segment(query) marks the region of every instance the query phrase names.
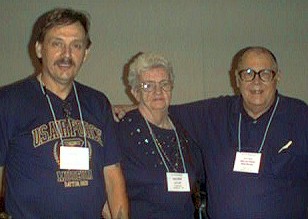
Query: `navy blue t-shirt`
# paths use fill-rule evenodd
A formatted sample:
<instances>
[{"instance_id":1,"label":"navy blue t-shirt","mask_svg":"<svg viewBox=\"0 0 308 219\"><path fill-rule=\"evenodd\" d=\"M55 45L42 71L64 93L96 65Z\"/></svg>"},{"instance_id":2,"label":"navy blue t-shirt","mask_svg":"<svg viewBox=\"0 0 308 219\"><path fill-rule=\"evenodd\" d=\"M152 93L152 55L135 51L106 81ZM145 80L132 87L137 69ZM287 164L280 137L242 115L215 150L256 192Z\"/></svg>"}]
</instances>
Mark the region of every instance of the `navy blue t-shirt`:
<instances>
[{"instance_id":1,"label":"navy blue t-shirt","mask_svg":"<svg viewBox=\"0 0 308 219\"><path fill-rule=\"evenodd\" d=\"M127 190L130 203L130 215L132 219L138 219L142 218L151 219L171 219L175 218L188 219L194 218L194 209L192 193L196 188L196 180L203 180L202 175L203 171L202 158L200 149L191 139L183 129L176 121L172 119L178 133L186 167L190 182L191 192L168 192L167 188L166 173L167 171L153 141L144 119L137 109L128 113L118 125L119 142L122 154L122 165L127 184ZM150 125L163 150L166 163L171 172L184 172L182 162L180 158L179 152L174 130L162 129L150 123Z\"/></svg>"},{"instance_id":2,"label":"navy blue t-shirt","mask_svg":"<svg viewBox=\"0 0 308 219\"><path fill-rule=\"evenodd\" d=\"M288 219L293 218L303 219L308 217L308 115L308 108L306 104L299 100L279 95L280 100L268 131L262 151L261 163L258 174L233 172L236 151L238 151L238 125L240 112L242 113L241 132L241 138L242 152L257 152L261 144L273 107L255 121L244 112L242 105L242 100L240 96L229 96L210 99L172 107L171 111L180 121L198 143L202 146L207 177L208 201L208 213L210 217L215 219L236 218ZM280 149L290 141L292 146L278 153Z\"/></svg>"},{"instance_id":3,"label":"navy blue t-shirt","mask_svg":"<svg viewBox=\"0 0 308 219\"><path fill-rule=\"evenodd\" d=\"M6 211L15 218L93 218L100 218L103 204L106 200L102 170L104 166L113 164L120 161L115 134L114 123L109 102L103 94L76 82L77 89L87 137L87 146L90 152L90 170L63 170L59 168L59 154L60 138L46 98L42 92L39 82L34 76L18 83L3 88L0 92L0 165L6 167ZM67 145L79 147L84 146L84 136L77 104L73 89L65 101L59 98L47 89L56 117L58 126L62 134L64 143Z\"/></svg>"}]
</instances>

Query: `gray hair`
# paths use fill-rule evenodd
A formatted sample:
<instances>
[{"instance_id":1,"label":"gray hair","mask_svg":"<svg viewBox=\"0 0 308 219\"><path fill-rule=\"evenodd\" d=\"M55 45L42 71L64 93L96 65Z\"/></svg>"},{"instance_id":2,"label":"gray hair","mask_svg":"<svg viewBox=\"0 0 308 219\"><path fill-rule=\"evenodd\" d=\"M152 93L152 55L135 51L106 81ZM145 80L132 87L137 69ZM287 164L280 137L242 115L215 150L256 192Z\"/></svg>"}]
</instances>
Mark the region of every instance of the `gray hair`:
<instances>
[{"instance_id":1,"label":"gray hair","mask_svg":"<svg viewBox=\"0 0 308 219\"><path fill-rule=\"evenodd\" d=\"M145 72L155 68L163 68L168 74L171 82L173 83L174 81L174 76L173 69L171 64L166 58L159 54L151 53L144 53L140 55L130 64L128 75L128 83L134 90L139 83L139 81L138 76Z\"/></svg>"}]
</instances>

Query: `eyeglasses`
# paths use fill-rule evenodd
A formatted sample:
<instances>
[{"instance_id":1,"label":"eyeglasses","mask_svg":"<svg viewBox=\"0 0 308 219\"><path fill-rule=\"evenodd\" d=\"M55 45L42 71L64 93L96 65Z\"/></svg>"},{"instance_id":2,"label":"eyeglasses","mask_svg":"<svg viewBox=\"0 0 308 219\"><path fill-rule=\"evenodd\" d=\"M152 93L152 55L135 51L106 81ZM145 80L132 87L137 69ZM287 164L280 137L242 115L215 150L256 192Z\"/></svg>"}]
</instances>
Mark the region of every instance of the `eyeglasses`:
<instances>
[{"instance_id":1,"label":"eyeglasses","mask_svg":"<svg viewBox=\"0 0 308 219\"><path fill-rule=\"evenodd\" d=\"M269 69L263 69L257 72L255 70L248 68L249 69L244 69L239 71L238 73L240 77L241 80L246 82L250 82L254 80L256 76L257 75L258 75L262 82L268 82L272 81L276 74L277 73L273 70Z\"/></svg>"},{"instance_id":2,"label":"eyeglasses","mask_svg":"<svg viewBox=\"0 0 308 219\"><path fill-rule=\"evenodd\" d=\"M143 91L147 92L151 92L155 90L157 87L158 84L159 88L167 92L172 90L173 88L173 83L171 81L167 80L164 80L159 82L151 81L147 81L140 83L140 87Z\"/></svg>"}]
</instances>

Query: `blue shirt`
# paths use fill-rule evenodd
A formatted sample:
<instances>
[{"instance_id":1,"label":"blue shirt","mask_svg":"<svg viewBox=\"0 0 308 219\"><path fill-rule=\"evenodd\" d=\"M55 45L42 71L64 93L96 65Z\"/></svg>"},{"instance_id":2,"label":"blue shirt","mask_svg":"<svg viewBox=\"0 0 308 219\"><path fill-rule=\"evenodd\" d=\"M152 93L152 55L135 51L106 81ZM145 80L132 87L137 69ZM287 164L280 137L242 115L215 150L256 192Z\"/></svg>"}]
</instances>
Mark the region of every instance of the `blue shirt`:
<instances>
[{"instance_id":1,"label":"blue shirt","mask_svg":"<svg viewBox=\"0 0 308 219\"><path fill-rule=\"evenodd\" d=\"M196 190L196 181L201 179L203 170L202 159L200 149L191 139L183 129L176 121L172 119L178 134L190 183L191 192L168 192L167 188L166 173L167 171L158 152L145 122L138 109L128 113L119 124L118 129L119 141L122 153L122 166L127 185L127 190L130 203L130 215L132 219L139 219L143 218L150 219L173 219L175 218L188 219L194 218L194 209L192 193ZM183 173L183 167L179 152L174 130L162 129L150 123L150 125L161 147L168 167L171 172L179 172Z\"/></svg>"},{"instance_id":2,"label":"blue shirt","mask_svg":"<svg viewBox=\"0 0 308 219\"><path fill-rule=\"evenodd\" d=\"M6 211L15 218L64 218L100 218L103 204L106 200L102 170L104 166L113 164L120 161L111 109L107 98L101 93L76 82L77 89L87 137L87 145L90 151L90 170L63 170L59 168L59 153L60 139L46 97L42 92L39 82L33 76L31 78L3 88L0 92L0 165L6 167ZM74 91L63 101L51 92L46 90L51 100L59 128L62 134L65 144L78 147L84 146L84 135ZM64 112L64 108L68 108L68 112Z\"/></svg>"},{"instance_id":3,"label":"blue shirt","mask_svg":"<svg viewBox=\"0 0 308 219\"><path fill-rule=\"evenodd\" d=\"M242 151L249 152L257 152L262 141L269 118L273 110L273 106L258 119L254 120L245 113L242 106L242 100L240 96L229 96L216 98L173 107L171 111L176 116L197 142L201 145L204 152L204 160L207 177L208 207L208 213L210 217L215 219L236 218L288 219L293 218L303 219L308 217L308 107L303 101L279 95L280 99L277 109L272 121L263 147L259 174L234 172L233 170L235 155L238 150L238 130L239 114L242 113L241 138ZM290 141L294 142L289 148L278 154L279 149Z\"/></svg>"}]
</instances>

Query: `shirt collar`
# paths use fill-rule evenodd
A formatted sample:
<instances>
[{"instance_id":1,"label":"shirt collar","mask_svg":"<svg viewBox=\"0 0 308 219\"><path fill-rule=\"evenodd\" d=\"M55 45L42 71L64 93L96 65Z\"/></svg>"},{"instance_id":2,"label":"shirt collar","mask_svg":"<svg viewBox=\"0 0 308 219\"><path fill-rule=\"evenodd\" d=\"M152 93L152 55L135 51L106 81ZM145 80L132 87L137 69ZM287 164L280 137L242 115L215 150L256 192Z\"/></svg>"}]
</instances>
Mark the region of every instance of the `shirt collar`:
<instances>
[{"instance_id":1,"label":"shirt collar","mask_svg":"<svg viewBox=\"0 0 308 219\"><path fill-rule=\"evenodd\" d=\"M256 119L251 118L245 110L243 106L243 99L241 95L238 95L236 99L233 104L232 109L232 114L239 115L237 114L242 113L243 118L246 119L253 121L259 120L263 118L268 118L268 117L271 113L273 111L276 100L277 102L277 97L281 95L276 90L275 97L275 101L274 99L273 103L269 109L258 118Z\"/></svg>"}]
</instances>

